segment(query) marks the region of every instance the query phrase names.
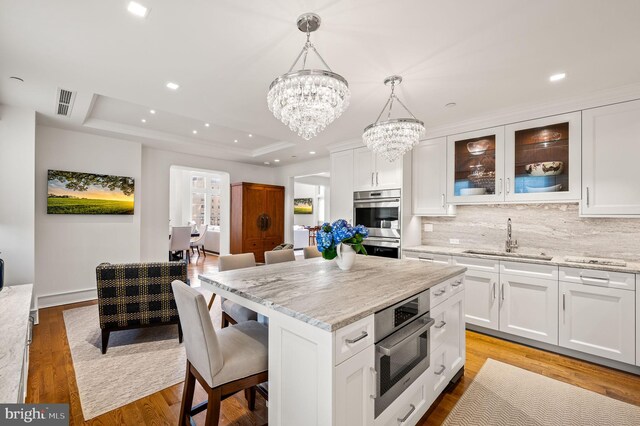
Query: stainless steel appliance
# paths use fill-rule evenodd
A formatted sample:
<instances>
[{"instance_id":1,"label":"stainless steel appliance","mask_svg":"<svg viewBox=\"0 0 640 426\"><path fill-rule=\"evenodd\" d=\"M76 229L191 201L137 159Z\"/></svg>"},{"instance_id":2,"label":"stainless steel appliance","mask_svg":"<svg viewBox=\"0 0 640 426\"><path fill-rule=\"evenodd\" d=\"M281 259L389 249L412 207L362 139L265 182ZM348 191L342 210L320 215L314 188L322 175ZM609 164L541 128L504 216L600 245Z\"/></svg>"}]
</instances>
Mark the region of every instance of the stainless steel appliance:
<instances>
[{"instance_id":1,"label":"stainless steel appliance","mask_svg":"<svg viewBox=\"0 0 640 426\"><path fill-rule=\"evenodd\" d=\"M369 230L369 236L364 245L369 255L396 258L401 258L401 189L366 191L354 192L354 223L366 226Z\"/></svg>"},{"instance_id":2,"label":"stainless steel appliance","mask_svg":"<svg viewBox=\"0 0 640 426\"><path fill-rule=\"evenodd\" d=\"M429 315L429 289L409 299L400 302L375 314L374 319L374 336L376 344L376 371L377 379L375 401L375 418L381 413L417 379L430 365L430 355L429 333L434 321Z\"/></svg>"}]
</instances>

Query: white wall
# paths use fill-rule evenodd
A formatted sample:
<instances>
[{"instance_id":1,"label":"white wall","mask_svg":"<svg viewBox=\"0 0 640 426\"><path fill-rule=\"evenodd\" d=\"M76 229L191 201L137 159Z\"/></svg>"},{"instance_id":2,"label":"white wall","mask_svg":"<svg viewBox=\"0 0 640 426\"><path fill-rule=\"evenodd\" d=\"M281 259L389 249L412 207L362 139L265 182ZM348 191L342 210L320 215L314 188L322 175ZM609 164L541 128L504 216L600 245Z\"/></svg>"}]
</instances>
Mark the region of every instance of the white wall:
<instances>
[{"instance_id":1,"label":"white wall","mask_svg":"<svg viewBox=\"0 0 640 426\"><path fill-rule=\"evenodd\" d=\"M142 206L141 161L141 145L137 143L72 131L40 126L36 126L35 177L35 221L36 243L35 250L35 289L39 307L68 303L95 298L96 294L95 267L102 262L135 262L140 260L140 222ZM51 169L127 176L135 179L135 198L134 215L48 215L46 211L47 197L47 172Z\"/></svg>"},{"instance_id":2,"label":"white wall","mask_svg":"<svg viewBox=\"0 0 640 426\"><path fill-rule=\"evenodd\" d=\"M5 260L5 285L34 283L34 194L35 112L17 108L0 105L0 201L0 256Z\"/></svg>"},{"instance_id":3,"label":"white wall","mask_svg":"<svg viewBox=\"0 0 640 426\"><path fill-rule=\"evenodd\" d=\"M294 187L294 199L301 198L311 198L313 203L313 214L294 214L294 225L311 226L316 226L318 219L318 186L295 182Z\"/></svg>"},{"instance_id":4,"label":"white wall","mask_svg":"<svg viewBox=\"0 0 640 426\"><path fill-rule=\"evenodd\" d=\"M142 178L143 200L141 206L141 257L143 261L157 260L164 261L167 257L169 243L167 235L169 229L170 167L175 166L205 170L212 170L230 173L230 182L250 182L272 184L279 184L277 169L229 161L191 155L143 147L142 152ZM221 234L221 252L225 253L222 247L228 247L228 234Z\"/></svg>"}]
</instances>

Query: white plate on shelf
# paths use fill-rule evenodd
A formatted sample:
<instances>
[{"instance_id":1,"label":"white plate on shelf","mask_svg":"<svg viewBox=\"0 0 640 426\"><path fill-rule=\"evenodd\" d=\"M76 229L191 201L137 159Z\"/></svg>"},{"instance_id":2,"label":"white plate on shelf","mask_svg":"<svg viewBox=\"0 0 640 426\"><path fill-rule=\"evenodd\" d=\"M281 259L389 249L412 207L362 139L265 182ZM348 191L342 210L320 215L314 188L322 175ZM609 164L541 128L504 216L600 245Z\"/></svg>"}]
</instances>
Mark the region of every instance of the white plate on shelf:
<instances>
[{"instance_id":1,"label":"white plate on shelf","mask_svg":"<svg viewBox=\"0 0 640 426\"><path fill-rule=\"evenodd\" d=\"M461 189L460 190L460 195L482 195L486 194L487 190L486 188L463 188Z\"/></svg>"},{"instance_id":2,"label":"white plate on shelf","mask_svg":"<svg viewBox=\"0 0 640 426\"><path fill-rule=\"evenodd\" d=\"M556 192L561 190L562 188L562 184L558 184L556 185L545 187L530 187L526 186L526 192L530 193L551 192Z\"/></svg>"}]
</instances>

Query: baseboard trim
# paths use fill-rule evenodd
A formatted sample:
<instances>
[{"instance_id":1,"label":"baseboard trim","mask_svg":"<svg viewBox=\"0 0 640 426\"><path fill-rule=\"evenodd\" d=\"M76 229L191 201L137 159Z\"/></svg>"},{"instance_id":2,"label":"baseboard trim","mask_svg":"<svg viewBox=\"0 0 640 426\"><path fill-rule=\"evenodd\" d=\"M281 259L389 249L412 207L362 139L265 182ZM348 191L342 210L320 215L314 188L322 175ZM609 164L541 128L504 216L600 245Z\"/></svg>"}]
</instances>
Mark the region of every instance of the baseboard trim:
<instances>
[{"instance_id":1,"label":"baseboard trim","mask_svg":"<svg viewBox=\"0 0 640 426\"><path fill-rule=\"evenodd\" d=\"M623 371L637 375L640 375L640 367L633 365L593 355L551 344L542 342L538 342L530 339L491 329L467 323L466 329L520 344L574 358L611 368Z\"/></svg>"},{"instance_id":2,"label":"baseboard trim","mask_svg":"<svg viewBox=\"0 0 640 426\"><path fill-rule=\"evenodd\" d=\"M95 288L89 288L58 293L42 295L37 295L37 303L38 309L63 305L97 299L97 289Z\"/></svg>"}]
</instances>

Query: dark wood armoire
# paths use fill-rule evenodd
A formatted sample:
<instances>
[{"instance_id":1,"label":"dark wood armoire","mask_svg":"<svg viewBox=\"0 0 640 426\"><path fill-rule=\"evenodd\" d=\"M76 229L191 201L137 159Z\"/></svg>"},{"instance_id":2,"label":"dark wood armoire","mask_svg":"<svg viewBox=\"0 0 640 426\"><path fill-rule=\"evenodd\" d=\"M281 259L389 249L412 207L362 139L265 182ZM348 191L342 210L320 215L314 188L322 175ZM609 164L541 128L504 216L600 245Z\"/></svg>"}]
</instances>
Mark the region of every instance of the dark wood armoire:
<instances>
[{"instance_id":1,"label":"dark wood armoire","mask_svg":"<svg viewBox=\"0 0 640 426\"><path fill-rule=\"evenodd\" d=\"M231 233L230 250L232 254L246 253L253 252L257 262L264 262L264 251L268 251L284 242L284 187L264 184L241 182L231 184Z\"/></svg>"}]
</instances>

